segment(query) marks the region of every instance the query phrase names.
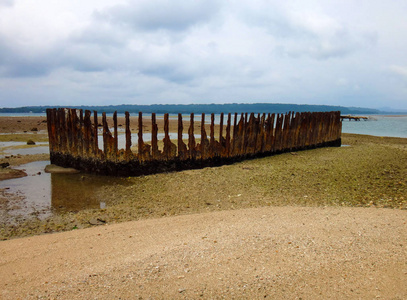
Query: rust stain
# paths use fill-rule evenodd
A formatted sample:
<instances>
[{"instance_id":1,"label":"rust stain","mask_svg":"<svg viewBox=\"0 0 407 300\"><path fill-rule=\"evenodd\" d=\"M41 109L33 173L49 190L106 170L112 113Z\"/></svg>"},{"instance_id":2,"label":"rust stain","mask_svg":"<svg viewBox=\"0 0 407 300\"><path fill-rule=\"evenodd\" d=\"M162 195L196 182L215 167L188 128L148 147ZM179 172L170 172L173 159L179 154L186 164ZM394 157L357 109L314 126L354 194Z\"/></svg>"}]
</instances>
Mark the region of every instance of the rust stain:
<instances>
[{"instance_id":1,"label":"rust stain","mask_svg":"<svg viewBox=\"0 0 407 300\"><path fill-rule=\"evenodd\" d=\"M266 114L242 113L241 115L228 113L226 119L224 113L220 114L220 118L217 137L215 130L215 114L210 114L209 139L206 132L205 113L201 117L199 144L195 142L194 125L194 114L190 114L187 140L183 138L184 124L182 115L178 114L177 129L177 141L175 145L170 139L169 115L164 113L164 136L161 146L163 150L159 150L158 129L156 114L151 114L151 144L144 142L143 136L144 128L142 111L138 115L138 135L137 152L132 151L132 144L129 113L125 112L124 149L120 149L117 112L113 113L113 129L109 128L106 113L102 113L102 123L98 124L98 114L94 110L92 119L92 112L88 110L64 109L47 109L48 133L51 162L64 166L74 167L87 171L105 174L128 175L140 175L229 163L249 157L327 146L340 146L342 124L339 112L310 112L299 113L289 112L285 114ZM99 149L98 139L100 126L103 142L102 149Z\"/></svg>"}]
</instances>

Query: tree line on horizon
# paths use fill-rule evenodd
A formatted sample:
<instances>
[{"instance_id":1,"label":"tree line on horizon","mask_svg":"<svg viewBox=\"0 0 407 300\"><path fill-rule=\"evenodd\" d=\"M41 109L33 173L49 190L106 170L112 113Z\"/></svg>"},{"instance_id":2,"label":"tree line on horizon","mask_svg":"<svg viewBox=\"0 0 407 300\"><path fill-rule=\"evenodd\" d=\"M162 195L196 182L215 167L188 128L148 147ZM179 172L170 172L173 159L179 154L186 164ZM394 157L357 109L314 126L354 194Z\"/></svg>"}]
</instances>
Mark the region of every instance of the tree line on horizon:
<instances>
[{"instance_id":1,"label":"tree line on horizon","mask_svg":"<svg viewBox=\"0 0 407 300\"><path fill-rule=\"evenodd\" d=\"M241 103L229 103L227 104L163 104L141 105L133 105L127 104L103 106L76 106L70 108L75 108L85 110L110 113L116 112L123 113L127 111L131 113L139 113L137 112L164 114L164 113L175 114L188 114L192 113L199 114L203 113L207 114L216 113L214 114L225 113L286 113L291 111L296 112L316 112L339 111L343 114L378 114L383 112L376 109L353 107L322 105L292 104L264 103L243 104ZM14 108L0 108L0 113L45 113L47 108L61 108L64 106L25 106Z\"/></svg>"}]
</instances>

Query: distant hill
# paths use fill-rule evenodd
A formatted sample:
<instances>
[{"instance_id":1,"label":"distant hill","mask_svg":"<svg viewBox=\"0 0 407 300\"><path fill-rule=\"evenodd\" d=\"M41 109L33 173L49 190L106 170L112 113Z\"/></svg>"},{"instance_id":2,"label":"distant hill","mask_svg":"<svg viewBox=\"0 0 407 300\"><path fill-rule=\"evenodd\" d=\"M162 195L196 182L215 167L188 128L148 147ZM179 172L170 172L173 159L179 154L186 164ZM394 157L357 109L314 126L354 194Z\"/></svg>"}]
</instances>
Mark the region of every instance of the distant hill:
<instances>
[{"instance_id":1,"label":"distant hill","mask_svg":"<svg viewBox=\"0 0 407 300\"><path fill-rule=\"evenodd\" d=\"M204 113L208 114L213 113L240 113L245 112L252 113L285 113L291 111L297 112L336 111L341 111L341 114L356 114L365 115L385 113L385 112L375 109L355 107L349 107L322 105L285 104L271 103L260 103L248 104L232 103L230 104L191 104L187 105L173 104L134 105L126 105L94 106L76 106L72 108L102 112L111 113L115 111L119 113L123 113L127 111L131 113L137 113L140 111L144 113L168 113L173 114L180 113L184 114L195 113L197 114ZM25 106L27 107L9 108L0 108L0 113L45 113L46 108L57 108L61 106Z\"/></svg>"}]
</instances>

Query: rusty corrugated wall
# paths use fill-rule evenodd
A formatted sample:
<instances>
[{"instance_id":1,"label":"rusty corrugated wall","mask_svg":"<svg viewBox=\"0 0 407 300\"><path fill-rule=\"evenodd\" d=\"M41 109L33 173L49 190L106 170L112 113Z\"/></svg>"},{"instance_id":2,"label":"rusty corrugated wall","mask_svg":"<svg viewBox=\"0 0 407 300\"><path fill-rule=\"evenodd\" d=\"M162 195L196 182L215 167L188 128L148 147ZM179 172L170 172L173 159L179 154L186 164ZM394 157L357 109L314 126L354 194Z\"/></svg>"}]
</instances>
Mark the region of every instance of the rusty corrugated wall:
<instances>
[{"instance_id":1,"label":"rusty corrugated wall","mask_svg":"<svg viewBox=\"0 0 407 300\"><path fill-rule=\"evenodd\" d=\"M100 123L97 112L86 111L71 109L47 109L47 116L51 163L66 167L73 167L88 172L121 176L140 175L226 164L252 157L266 156L289 151L305 150L310 148L341 145L341 127L340 112L327 112L272 114L221 114L219 124L215 124L215 114L210 115L210 124L206 124L207 117L202 113L200 120L200 134L195 135L196 124L193 113L186 122L180 113L172 122L177 122L177 139L170 139L170 118L168 114L163 115L163 140L158 139L159 133L156 114L152 113L149 133L151 137L150 144L144 141L145 119L140 111L138 115L137 147L133 147L132 134L130 127L130 114L125 112L124 130L122 124L118 125L117 113L113 113L112 124L109 125L106 113L102 113L102 123ZM119 134L125 141L123 147L119 147ZM188 129L184 129L184 123L189 123ZM209 137L205 129L209 128Z\"/></svg>"}]
</instances>

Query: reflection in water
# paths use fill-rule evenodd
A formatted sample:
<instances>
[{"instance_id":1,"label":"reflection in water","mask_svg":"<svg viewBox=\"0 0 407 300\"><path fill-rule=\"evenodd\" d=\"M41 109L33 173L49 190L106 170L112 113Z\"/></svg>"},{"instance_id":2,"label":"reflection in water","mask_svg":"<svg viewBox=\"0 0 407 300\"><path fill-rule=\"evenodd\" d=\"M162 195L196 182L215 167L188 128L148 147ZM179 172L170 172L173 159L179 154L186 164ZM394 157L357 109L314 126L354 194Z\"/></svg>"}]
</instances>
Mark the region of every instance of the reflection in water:
<instances>
[{"instance_id":1,"label":"reflection in water","mask_svg":"<svg viewBox=\"0 0 407 300\"><path fill-rule=\"evenodd\" d=\"M20 166L19 169L25 169L28 176L21 178L0 181L0 188L6 189L7 197L11 203L5 207L1 206L1 210L0 215L7 215L11 218L15 217L24 218L34 215L42 219L54 214L73 211L74 212L85 209L101 209L106 208L109 204L99 197L97 192L100 187L107 185L122 184L126 184L126 180L122 178L84 174L53 174L45 173L44 170L49 161L41 161L27 164Z\"/></svg>"},{"instance_id":2,"label":"reflection in water","mask_svg":"<svg viewBox=\"0 0 407 300\"><path fill-rule=\"evenodd\" d=\"M77 211L90 208L93 209L105 208L109 205L104 201L106 200L99 197L97 192L100 187L107 185L112 185L126 182L121 178L84 174L79 173L77 174L51 174L51 205L54 212Z\"/></svg>"}]
</instances>

